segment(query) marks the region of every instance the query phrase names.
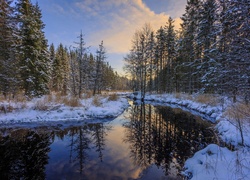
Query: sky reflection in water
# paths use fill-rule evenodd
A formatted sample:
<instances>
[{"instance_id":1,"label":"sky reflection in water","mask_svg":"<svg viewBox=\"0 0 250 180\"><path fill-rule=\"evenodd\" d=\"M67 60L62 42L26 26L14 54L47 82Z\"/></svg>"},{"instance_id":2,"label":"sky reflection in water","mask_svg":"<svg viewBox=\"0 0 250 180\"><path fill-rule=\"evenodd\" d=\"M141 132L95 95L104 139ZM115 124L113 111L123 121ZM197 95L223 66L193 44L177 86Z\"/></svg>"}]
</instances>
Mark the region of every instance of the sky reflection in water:
<instances>
[{"instance_id":1,"label":"sky reflection in water","mask_svg":"<svg viewBox=\"0 0 250 180\"><path fill-rule=\"evenodd\" d=\"M194 116L179 109L174 109L169 107L145 105L133 105L120 116L111 122L88 124L51 130L50 128L22 129L15 129L9 130L9 135L1 137L0 152L1 159L0 172L4 178L25 178L32 177L38 179L79 179L164 179L167 177L180 177L179 173L186 159L202 148L211 143L216 143L210 128L210 124Z\"/></svg>"}]
</instances>

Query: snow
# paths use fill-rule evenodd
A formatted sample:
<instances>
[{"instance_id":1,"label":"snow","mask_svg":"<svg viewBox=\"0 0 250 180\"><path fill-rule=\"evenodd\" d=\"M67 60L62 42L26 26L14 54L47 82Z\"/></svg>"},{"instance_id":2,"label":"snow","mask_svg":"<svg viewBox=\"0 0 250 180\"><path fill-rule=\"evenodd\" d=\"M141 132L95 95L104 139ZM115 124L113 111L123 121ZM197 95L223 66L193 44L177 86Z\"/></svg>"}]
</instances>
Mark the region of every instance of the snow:
<instances>
[{"instance_id":1,"label":"snow","mask_svg":"<svg viewBox=\"0 0 250 180\"><path fill-rule=\"evenodd\" d=\"M223 180L250 179L250 151L243 149L236 151L232 152L226 148L218 147L220 146L214 144L210 144L205 148L195 153L195 155L191 158L186 161L184 166L185 170L182 174L195 180L209 180L214 179Z\"/></svg>"},{"instance_id":2,"label":"snow","mask_svg":"<svg viewBox=\"0 0 250 180\"><path fill-rule=\"evenodd\" d=\"M215 130L219 132L218 133L222 139L224 141L229 144L230 143L235 146L237 146L241 143L241 139L239 130L237 127L237 123L236 121L231 119L225 115L226 108L229 107L232 102L226 97L218 97L219 99L217 104L216 105L212 105L201 103L195 101L195 98L191 99L187 95L183 94L179 97L176 97L176 95L170 94L146 94L145 98L145 101L155 102L164 104L165 103L172 106L174 105L184 110L189 111L194 114L201 116L204 120L208 120L212 122L212 123L216 123ZM248 123L244 123L243 126L243 132L245 139L245 145L250 147L250 124Z\"/></svg>"},{"instance_id":3,"label":"snow","mask_svg":"<svg viewBox=\"0 0 250 180\"><path fill-rule=\"evenodd\" d=\"M227 116L226 112L227 108L231 106L232 102L226 97L218 97L219 99L218 104L212 105L196 102L194 98L189 100L185 94L180 97L176 97L175 95L171 94L163 94L159 95L155 94L148 94L144 97L146 101L165 103L172 105L176 105L183 109L199 115L204 115L204 120L208 120L216 124L215 129L218 133L221 139L228 144L234 145L236 151L231 151L224 147L219 147L218 145L212 144L209 145L205 148L195 153L195 155L187 160L184 166L183 175L193 180L209 180L213 179L224 180L232 180L239 179L246 180L250 179L250 125L249 121L245 120L241 120L242 126L242 130L244 138L244 146L241 145L241 137L239 129L237 125L237 121Z\"/></svg>"},{"instance_id":4,"label":"snow","mask_svg":"<svg viewBox=\"0 0 250 180\"><path fill-rule=\"evenodd\" d=\"M115 101L108 100L108 97L99 97L100 106L93 105L93 97L91 98L81 100L81 107L70 107L63 104L49 103L46 105L50 107L45 110L38 110L36 107L38 101L43 98L35 99L31 100L33 101L28 102L23 105L21 103L3 102L0 106L6 108L11 106L15 109L11 112L4 113L4 112L0 113L0 125L3 126L12 124L16 124L32 122L45 122L68 121L83 121L87 119L102 118L112 118L117 116L123 112L129 105L126 98L119 97L119 99ZM23 109L22 106L27 106Z\"/></svg>"},{"instance_id":5,"label":"snow","mask_svg":"<svg viewBox=\"0 0 250 180\"><path fill-rule=\"evenodd\" d=\"M191 111L193 113L198 113L198 115L206 115L206 119L214 123L217 120L221 117L222 113L222 106L218 105L219 106L213 106L196 102L192 100L188 100L186 97L176 98L175 95L171 94L146 94L145 98L143 99L146 101L151 101L161 103L167 103L173 105L179 105L180 108ZM132 97L133 99L133 94Z\"/></svg>"},{"instance_id":6,"label":"snow","mask_svg":"<svg viewBox=\"0 0 250 180\"><path fill-rule=\"evenodd\" d=\"M210 144L205 148L195 153L193 157L189 158L184 165L183 175L187 176L192 179L204 179L202 180L211 179L225 180L236 179L250 179L250 125L249 121L243 121L242 130L244 137L244 146L241 146L241 138L239 128L237 128L237 121L230 119L225 113L226 109L233 103L224 97L217 97L220 99L217 104L206 104L198 102L184 94L184 95L179 96L171 94L146 94L144 100L153 103L157 103L180 107L185 110L190 111L195 114L201 115L204 119L216 124L215 129L222 140L228 144L231 144L235 146L235 151L231 151L224 147L220 147L214 144ZM105 97L99 97L99 106L95 105L94 101L94 97L81 100L79 107L70 107L64 104L52 103L48 103L49 108L45 110L38 110L36 107L40 99L34 99L29 102L24 103L2 102L0 104L0 111L6 110L7 112L9 107L14 107L13 111L8 113L0 112L0 126L6 126L16 124L32 122L44 122L44 123L61 121L68 122L91 120L95 118L102 119L115 117L122 113L129 105L127 99L122 97L114 101L112 101ZM130 97L134 96L132 93Z\"/></svg>"}]
</instances>

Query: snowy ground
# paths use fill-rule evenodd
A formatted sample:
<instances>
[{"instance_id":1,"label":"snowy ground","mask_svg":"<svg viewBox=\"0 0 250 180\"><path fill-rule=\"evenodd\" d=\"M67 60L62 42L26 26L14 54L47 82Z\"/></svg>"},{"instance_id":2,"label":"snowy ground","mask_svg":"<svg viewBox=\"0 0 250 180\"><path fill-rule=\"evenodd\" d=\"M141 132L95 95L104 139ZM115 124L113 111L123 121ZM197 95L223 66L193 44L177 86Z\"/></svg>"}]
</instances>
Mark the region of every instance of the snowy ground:
<instances>
[{"instance_id":1,"label":"snowy ground","mask_svg":"<svg viewBox=\"0 0 250 180\"><path fill-rule=\"evenodd\" d=\"M62 103L54 103L56 102L48 103L42 99L45 97L34 99L29 102L25 102L25 105L23 103L4 102L0 103L0 107L8 110L8 107L11 107L11 112L5 112L7 113L1 112L0 115L0 126L3 126L13 124L18 124L34 122L54 122L61 121L59 122L66 121L66 122L73 121L83 121L87 119L108 118L112 118L117 116L123 112L129 105L126 99L121 97L114 101L108 99L108 97L104 97L100 96L102 97L98 97L98 104L100 105L95 105L93 97L81 100L79 107L71 107L66 105ZM46 107L43 111L43 105L40 104L44 102L46 103ZM22 106L26 106L24 108Z\"/></svg>"},{"instance_id":2,"label":"snowy ground","mask_svg":"<svg viewBox=\"0 0 250 180\"><path fill-rule=\"evenodd\" d=\"M183 175L195 180L214 180L212 179L221 180L250 180L250 153L249 149L243 148L236 151L231 151L226 148L219 147L219 146L214 144L210 144L205 148L195 153L195 154L192 158L188 159L185 163Z\"/></svg>"}]
</instances>

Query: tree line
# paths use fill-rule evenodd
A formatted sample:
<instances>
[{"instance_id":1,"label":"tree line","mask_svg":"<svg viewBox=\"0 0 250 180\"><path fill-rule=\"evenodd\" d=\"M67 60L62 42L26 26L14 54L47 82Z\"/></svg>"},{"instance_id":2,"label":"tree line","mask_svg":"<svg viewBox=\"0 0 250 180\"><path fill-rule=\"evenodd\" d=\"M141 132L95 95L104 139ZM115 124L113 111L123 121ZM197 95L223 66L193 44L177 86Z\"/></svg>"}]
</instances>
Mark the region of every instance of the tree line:
<instances>
[{"instance_id":1,"label":"tree line","mask_svg":"<svg viewBox=\"0 0 250 180\"><path fill-rule=\"evenodd\" d=\"M235 101L237 96L244 97L247 102L250 98L250 7L248 0L242 0L238 1L234 0L188 0L186 7L185 12L181 18L182 22L180 30L176 31L174 25L174 21L170 16L165 26L160 27L155 33L149 23L145 24L143 28L136 31L133 37L131 50L124 59L126 64L124 68L130 73L133 84L133 91L142 91L142 98L146 92L171 93L174 92L197 93L216 93L231 96Z\"/></svg>"},{"instance_id":2,"label":"tree line","mask_svg":"<svg viewBox=\"0 0 250 180\"><path fill-rule=\"evenodd\" d=\"M119 76L106 61L106 51L103 42L101 42L95 54L89 53L84 41L82 31L74 47L67 47L60 43L57 48L52 44L49 46L43 30L45 26L42 20L42 14L38 4L32 4L30 0L4 0L0 2L0 92L6 97L14 96L19 93L23 93L28 97L40 96L52 92L52 91L61 93L63 95L70 94L81 97L81 94L88 91L92 91L93 96L103 90L112 89L126 89L129 81L124 77Z\"/></svg>"}]
</instances>

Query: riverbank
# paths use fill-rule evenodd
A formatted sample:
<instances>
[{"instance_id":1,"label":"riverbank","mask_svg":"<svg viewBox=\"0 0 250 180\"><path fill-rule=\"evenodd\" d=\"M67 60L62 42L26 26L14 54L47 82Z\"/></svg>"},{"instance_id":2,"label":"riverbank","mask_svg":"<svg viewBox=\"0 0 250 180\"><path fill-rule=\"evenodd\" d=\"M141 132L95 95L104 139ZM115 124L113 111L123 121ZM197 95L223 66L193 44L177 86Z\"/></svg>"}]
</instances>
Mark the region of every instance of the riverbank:
<instances>
[{"instance_id":1,"label":"riverbank","mask_svg":"<svg viewBox=\"0 0 250 180\"><path fill-rule=\"evenodd\" d=\"M69 97L70 96L60 97L53 95L45 96L39 98L35 98L30 101L17 101L19 102L11 101L2 101L0 104L1 111L0 116L0 126L4 126L13 124L17 124L37 122L57 122L82 121L90 119L114 118L121 114L129 105L126 98L116 96L108 95L102 95L91 97L86 97L82 99Z\"/></svg>"},{"instance_id":2,"label":"riverbank","mask_svg":"<svg viewBox=\"0 0 250 180\"><path fill-rule=\"evenodd\" d=\"M250 113L249 105L245 105L241 101L234 103L230 98L213 95L202 96L198 95L176 94L147 94L143 100L160 103L166 103L172 105L176 105L185 110L204 115L205 119L210 121L216 124L215 129L222 140L228 144L231 144L235 146L235 151L231 151L226 148L219 147L218 145L212 144L201 150L195 153L195 155L187 160L183 168L184 169L182 174L190 179L202 179L206 180L215 179L242 179L246 180L250 178Z\"/></svg>"},{"instance_id":3,"label":"riverbank","mask_svg":"<svg viewBox=\"0 0 250 180\"><path fill-rule=\"evenodd\" d=\"M176 105L184 109L202 116L207 120L211 121L212 123L216 123L216 130L224 142L231 144L237 147L242 145L242 141L241 132L244 139L244 145L250 147L250 107L243 107L241 102L234 103L228 97L224 97L215 95L199 95L177 94L147 94L144 99L146 101L161 103L166 103L172 105Z\"/></svg>"},{"instance_id":4,"label":"riverbank","mask_svg":"<svg viewBox=\"0 0 250 180\"><path fill-rule=\"evenodd\" d=\"M154 104L157 103L164 105L176 106L195 114L199 114L204 115L204 119L208 120L216 124L215 129L223 141L227 143L235 146L236 151L230 151L226 148L223 148L213 144L208 146L204 149L195 153L195 155L187 160L184 167L183 174L193 179L250 179L250 137L249 112L248 107L243 106L241 102L233 103L230 98L213 95L198 95L176 94L147 94L144 100ZM128 93L122 93L122 97L110 94L101 96L89 97L84 97L83 99L73 98L68 96L64 97L57 97L56 95L46 96L39 98L32 99L31 101L2 101L0 104L0 126L4 127L19 124L31 125L35 123L41 123L44 125L55 122L65 123L72 122L93 122L107 118L114 118L120 115L125 109L129 107L128 100L124 97L131 95ZM244 141L242 142L242 136Z\"/></svg>"}]
</instances>

